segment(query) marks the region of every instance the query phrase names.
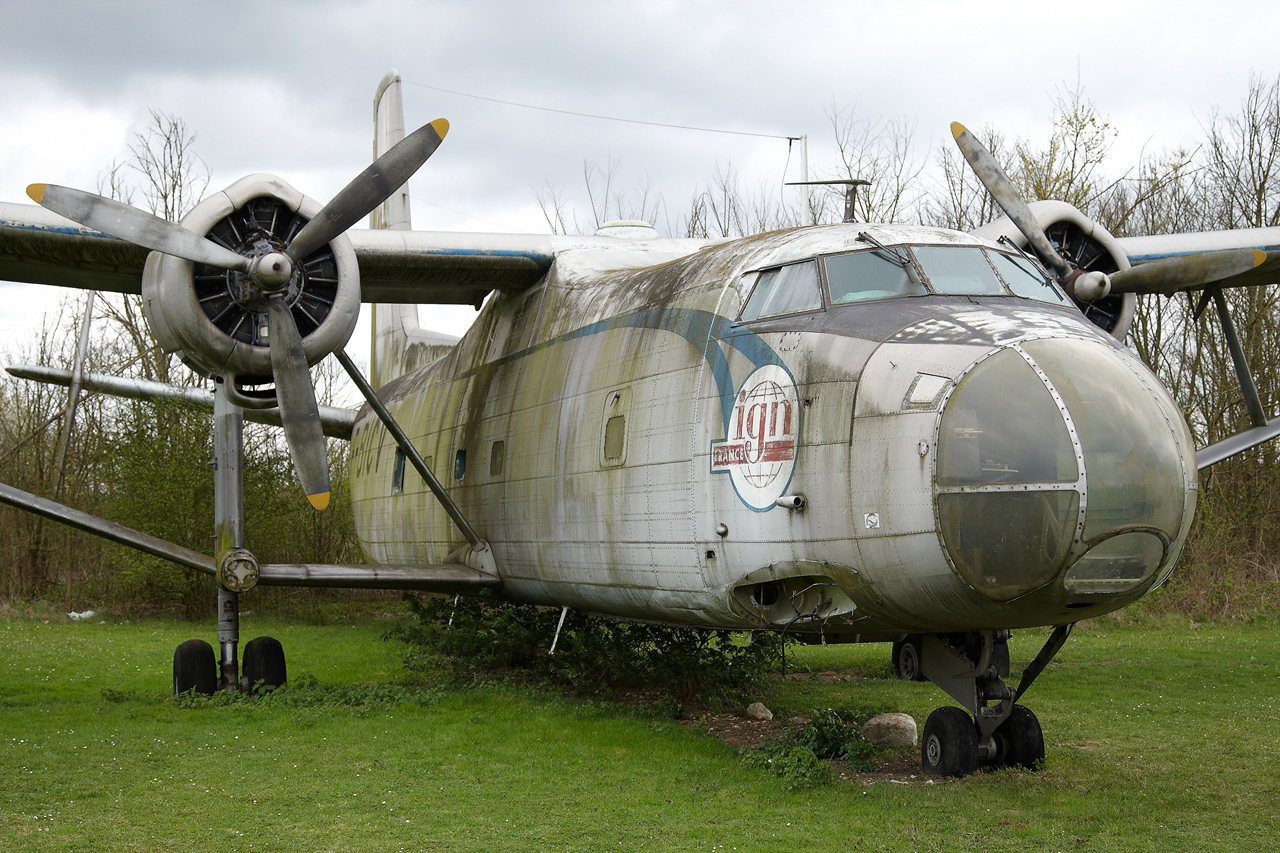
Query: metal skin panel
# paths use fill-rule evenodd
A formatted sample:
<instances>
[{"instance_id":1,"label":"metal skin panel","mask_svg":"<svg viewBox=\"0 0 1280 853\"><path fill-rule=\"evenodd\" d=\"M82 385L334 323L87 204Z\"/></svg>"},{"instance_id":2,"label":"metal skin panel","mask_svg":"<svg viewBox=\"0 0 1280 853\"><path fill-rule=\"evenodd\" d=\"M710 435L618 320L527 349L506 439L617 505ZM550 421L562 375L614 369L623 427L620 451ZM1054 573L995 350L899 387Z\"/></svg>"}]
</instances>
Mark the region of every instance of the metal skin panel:
<instances>
[{"instance_id":1,"label":"metal skin panel","mask_svg":"<svg viewBox=\"0 0 1280 853\"><path fill-rule=\"evenodd\" d=\"M997 602L969 586L950 565L935 514L934 460L940 414L955 383L988 354L1018 341L1065 336L1115 343L1070 310L1012 297L919 297L837 306L806 314L738 324L745 272L856 245L847 227L765 234L637 270L625 266L648 256L629 246L612 259L599 251L560 253L543 282L521 293L500 293L488 301L470 332L443 358L389 383L378 393L493 552L508 597L651 621L735 628L782 627L778 611L751 610L757 584L779 584L792 603L815 585L835 610L824 625L804 628L844 636L1043 624L1069 611L1062 591ZM359 413L352 443L352 490L361 544L376 561L437 564L464 541L411 471L400 494L390 494L395 448L368 411ZM876 239L987 245L953 232L883 228ZM494 441L503 441L502 473L489 471ZM804 495L803 510L777 506L783 496ZM608 417L621 413L610 452L607 456ZM466 451L465 475L454 478L458 451Z\"/></svg>"}]
</instances>

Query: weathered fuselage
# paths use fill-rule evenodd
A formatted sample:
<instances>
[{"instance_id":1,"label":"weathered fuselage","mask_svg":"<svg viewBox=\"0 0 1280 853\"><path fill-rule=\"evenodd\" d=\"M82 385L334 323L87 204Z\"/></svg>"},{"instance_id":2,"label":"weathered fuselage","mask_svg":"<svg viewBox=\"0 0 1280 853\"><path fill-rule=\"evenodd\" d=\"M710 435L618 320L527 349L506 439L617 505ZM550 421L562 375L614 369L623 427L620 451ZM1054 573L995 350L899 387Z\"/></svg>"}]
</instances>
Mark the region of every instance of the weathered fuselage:
<instances>
[{"instance_id":1,"label":"weathered fuselage","mask_svg":"<svg viewBox=\"0 0 1280 853\"><path fill-rule=\"evenodd\" d=\"M446 356L381 388L379 394L495 555L506 596L656 622L735 628L781 627L834 639L881 639L907 632L1012 628L1074 621L1131 603L1168 575L1182 547L1195 505L1196 471L1192 441L1176 405L1144 365L1062 299L1014 296L1012 255L992 243L941 229L833 225L760 235L674 258L658 244L561 251L547 277L527 292L494 294L466 336ZM350 451L353 501L361 543L374 560L399 563L437 563L464 541L367 408L358 418ZM863 261L904 281L902 292L857 288ZM985 258L998 285L984 285L963 266ZM780 283L789 276L820 295L796 299ZM895 246L918 246L891 274ZM750 294L767 280L777 291L767 300ZM890 251L858 238L865 231Z\"/></svg>"}]
</instances>

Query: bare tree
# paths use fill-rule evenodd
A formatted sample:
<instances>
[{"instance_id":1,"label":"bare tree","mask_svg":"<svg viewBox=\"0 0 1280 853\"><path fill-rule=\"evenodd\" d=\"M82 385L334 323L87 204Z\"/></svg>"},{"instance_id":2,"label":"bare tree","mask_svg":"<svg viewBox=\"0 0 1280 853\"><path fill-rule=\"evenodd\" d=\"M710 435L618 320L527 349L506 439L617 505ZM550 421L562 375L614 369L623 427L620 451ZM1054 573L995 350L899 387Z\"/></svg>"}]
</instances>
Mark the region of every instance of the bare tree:
<instances>
[{"instance_id":1,"label":"bare tree","mask_svg":"<svg viewBox=\"0 0 1280 853\"><path fill-rule=\"evenodd\" d=\"M875 120L858 118L852 108L838 109L833 102L827 113L835 139L839 161L834 172L835 178L868 180L871 186L859 188L854 215L859 221L890 222L920 221L925 194L920 179L927 161L914 151L914 124L903 117ZM842 218L843 198L841 194L832 212L821 217L824 221L838 221Z\"/></svg>"},{"instance_id":2,"label":"bare tree","mask_svg":"<svg viewBox=\"0 0 1280 853\"><path fill-rule=\"evenodd\" d=\"M210 179L204 161L192 150L196 137L182 118L157 110L150 110L151 121L146 130L136 133L134 143L129 147L133 156L129 166L140 176L142 194L152 214L176 222L202 198Z\"/></svg>"}]
</instances>

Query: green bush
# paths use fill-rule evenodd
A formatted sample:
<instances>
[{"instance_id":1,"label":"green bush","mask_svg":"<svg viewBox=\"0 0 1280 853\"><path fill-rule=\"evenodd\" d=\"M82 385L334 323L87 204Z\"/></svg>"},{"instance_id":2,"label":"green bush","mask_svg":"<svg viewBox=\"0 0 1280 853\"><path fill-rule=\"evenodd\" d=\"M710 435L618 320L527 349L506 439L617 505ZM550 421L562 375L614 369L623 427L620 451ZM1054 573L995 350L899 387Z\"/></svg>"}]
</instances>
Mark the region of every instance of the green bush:
<instances>
[{"instance_id":1,"label":"green bush","mask_svg":"<svg viewBox=\"0 0 1280 853\"><path fill-rule=\"evenodd\" d=\"M660 689L675 703L742 704L744 700L766 691L768 672L781 663L782 641L774 634L764 632L745 634L614 621L573 611L568 613L553 656L550 652L560 614L558 609L503 601L487 591L463 598L407 596L413 619L389 635L408 644L407 666L420 671L447 671L455 681L470 682L513 672L570 689L582 695L635 687ZM677 716L681 713L669 704L663 706L664 715Z\"/></svg>"},{"instance_id":2,"label":"green bush","mask_svg":"<svg viewBox=\"0 0 1280 853\"><path fill-rule=\"evenodd\" d=\"M789 791L823 786L833 783L836 777L831 765L823 761L807 746L785 744L785 738L755 750L743 749L740 754L747 765L768 771L781 779L783 788Z\"/></svg>"},{"instance_id":3,"label":"green bush","mask_svg":"<svg viewBox=\"0 0 1280 853\"><path fill-rule=\"evenodd\" d=\"M802 727L790 729L780 738L754 749L742 749L739 754L746 765L769 771L782 779L784 789L791 790L827 784L835 780L834 771L822 759L846 760L853 769L866 772L877 769L874 759L876 746L861 735L861 725L881 711L868 708L838 709L816 709L811 717Z\"/></svg>"}]
</instances>

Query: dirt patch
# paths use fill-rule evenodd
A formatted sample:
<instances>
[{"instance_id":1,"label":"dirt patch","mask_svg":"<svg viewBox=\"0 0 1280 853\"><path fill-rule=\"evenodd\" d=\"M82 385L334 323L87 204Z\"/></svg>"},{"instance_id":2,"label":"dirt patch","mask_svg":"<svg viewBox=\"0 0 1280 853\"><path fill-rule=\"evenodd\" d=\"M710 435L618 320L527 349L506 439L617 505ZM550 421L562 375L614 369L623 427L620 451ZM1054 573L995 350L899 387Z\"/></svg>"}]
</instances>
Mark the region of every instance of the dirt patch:
<instances>
[{"instance_id":1,"label":"dirt patch","mask_svg":"<svg viewBox=\"0 0 1280 853\"><path fill-rule=\"evenodd\" d=\"M781 738L788 728L803 724L807 720L795 717L785 721L777 717L770 721L752 719L743 713L715 712L704 706L684 706L685 718L677 721L688 728L702 731L735 747L757 749L763 744ZM933 784L935 780L926 778L921 771L919 751L910 750L885 760L876 759L877 770L867 772L851 769L845 761L833 760L829 762L840 781L852 785L868 785L878 783L907 784ZM659 712L663 694L658 691L633 690L620 693L616 698L624 704L643 706ZM845 677L835 672L787 675L788 679L815 679L834 681Z\"/></svg>"}]
</instances>

